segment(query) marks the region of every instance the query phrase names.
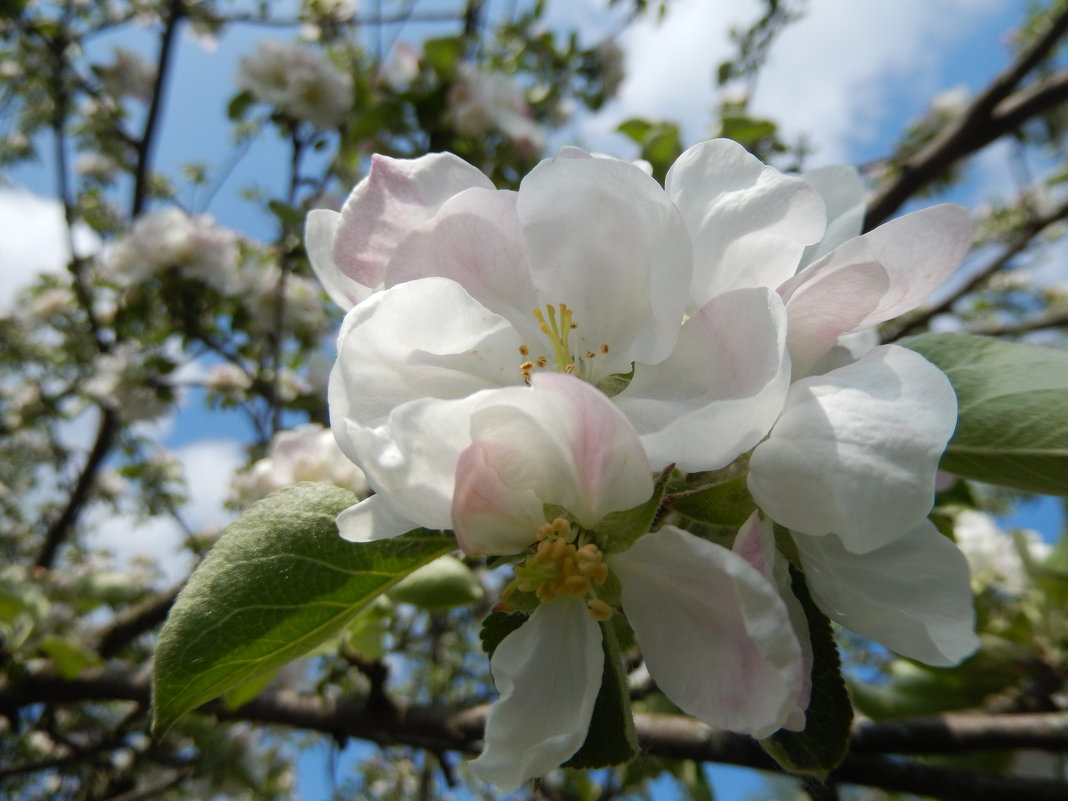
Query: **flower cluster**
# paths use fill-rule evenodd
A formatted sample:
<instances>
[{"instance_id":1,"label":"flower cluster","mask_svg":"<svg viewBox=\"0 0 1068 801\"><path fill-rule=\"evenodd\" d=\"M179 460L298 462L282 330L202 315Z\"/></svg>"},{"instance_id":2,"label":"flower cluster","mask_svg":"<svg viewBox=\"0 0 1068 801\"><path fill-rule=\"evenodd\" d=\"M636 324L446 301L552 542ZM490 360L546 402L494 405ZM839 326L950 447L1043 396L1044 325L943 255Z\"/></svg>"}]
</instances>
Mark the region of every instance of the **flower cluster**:
<instances>
[{"instance_id":1,"label":"flower cluster","mask_svg":"<svg viewBox=\"0 0 1068 801\"><path fill-rule=\"evenodd\" d=\"M353 84L351 75L341 70L318 51L298 44L267 40L261 44L254 55L244 57L240 62L237 80L239 88L246 90L258 101L272 105L282 113L295 119L309 122L320 128L332 128L340 124L353 104Z\"/></svg>"},{"instance_id":2,"label":"flower cluster","mask_svg":"<svg viewBox=\"0 0 1068 801\"><path fill-rule=\"evenodd\" d=\"M352 491L361 498L368 494L368 485L361 470L351 463L338 448L329 429L317 424L305 424L290 430L278 432L271 440L268 457L257 460L248 470L234 476L231 491L233 503L240 506L246 506L280 489L305 481L327 482Z\"/></svg>"},{"instance_id":3,"label":"flower cluster","mask_svg":"<svg viewBox=\"0 0 1068 801\"><path fill-rule=\"evenodd\" d=\"M450 118L457 131L465 135L478 136L490 131L499 131L513 141L525 152L533 154L541 151L545 141L545 132L531 117L531 110L526 100L524 91L514 78L504 73L481 70L469 64L460 64L460 79L451 86L448 97Z\"/></svg>"},{"instance_id":4,"label":"flower cluster","mask_svg":"<svg viewBox=\"0 0 1068 801\"><path fill-rule=\"evenodd\" d=\"M501 787L512 787L567 760L584 742L604 665L599 622L619 614L630 624L657 685L681 709L713 725L764 737L780 728L804 728L812 658L804 615L791 589L788 560L804 572L813 600L828 617L905 655L935 665L955 664L976 648L966 560L929 522L937 462L956 424L956 400L944 373L903 346L876 346L874 326L916 306L954 270L971 244L971 223L963 210L946 204L910 214L860 236L864 188L848 168L825 168L801 177L783 175L725 139L691 147L672 167L663 186L634 165L568 148L534 168L516 191L497 191L481 172L448 153L401 161L379 156L340 212L312 211L305 232L312 266L345 316L329 391L332 427L341 449L364 471L375 494L338 516L341 535L358 543L390 537L417 527L452 529L465 552L510 555L521 561L502 602L531 614L494 652L490 663L500 697L491 714L476 772ZM656 530L623 537L604 520L651 499L654 472L711 488L723 469L744 476L754 511L730 543L715 543L685 530L686 519L675 512ZM787 532L789 547L777 548L775 526Z\"/></svg>"},{"instance_id":5,"label":"flower cluster","mask_svg":"<svg viewBox=\"0 0 1068 801\"><path fill-rule=\"evenodd\" d=\"M143 282L169 268L176 268L187 277L200 280L224 294L230 292L238 260L238 240L235 232L217 225L208 215L190 216L178 208L170 207L159 211L149 213L137 219L128 233L108 245L102 254L101 263L108 279L127 287Z\"/></svg>"}]
</instances>

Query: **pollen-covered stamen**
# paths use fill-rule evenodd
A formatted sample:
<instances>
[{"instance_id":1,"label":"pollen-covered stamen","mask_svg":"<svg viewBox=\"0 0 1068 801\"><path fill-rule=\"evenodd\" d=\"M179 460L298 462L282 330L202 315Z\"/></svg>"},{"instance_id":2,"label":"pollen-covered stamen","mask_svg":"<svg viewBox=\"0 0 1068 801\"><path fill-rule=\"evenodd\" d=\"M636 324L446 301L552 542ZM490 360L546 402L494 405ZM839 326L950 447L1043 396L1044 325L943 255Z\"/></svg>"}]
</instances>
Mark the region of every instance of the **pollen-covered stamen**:
<instances>
[{"instance_id":1,"label":"pollen-covered stamen","mask_svg":"<svg viewBox=\"0 0 1068 801\"><path fill-rule=\"evenodd\" d=\"M547 314L543 314L539 308L532 311L538 321L540 329L548 338L553 347L553 354L555 361L555 368L559 371L567 371L567 367L573 364L574 360L571 353L569 340L570 330L578 326L573 321L572 310L568 306L562 302L559 306L559 318L556 306L548 303L545 307Z\"/></svg>"},{"instance_id":2,"label":"pollen-covered stamen","mask_svg":"<svg viewBox=\"0 0 1068 801\"><path fill-rule=\"evenodd\" d=\"M516 568L513 588L526 592L533 592L541 602L549 602L561 596L585 598L593 593L594 587L604 584L608 577L608 567L599 548L590 542L577 548L574 543L575 535L566 519L558 518L537 528L538 541L534 554ZM597 598L589 598L587 602L588 613L597 621L605 620L613 614L610 606Z\"/></svg>"}]
</instances>

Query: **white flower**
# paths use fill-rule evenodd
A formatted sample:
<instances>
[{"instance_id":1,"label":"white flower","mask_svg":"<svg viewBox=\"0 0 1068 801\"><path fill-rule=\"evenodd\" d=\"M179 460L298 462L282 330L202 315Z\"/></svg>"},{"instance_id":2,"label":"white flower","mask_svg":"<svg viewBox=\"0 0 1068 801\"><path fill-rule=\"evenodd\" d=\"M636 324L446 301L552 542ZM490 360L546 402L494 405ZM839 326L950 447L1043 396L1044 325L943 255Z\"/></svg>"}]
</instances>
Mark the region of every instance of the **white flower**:
<instances>
[{"instance_id":1,"label":"white flower","mask_svg":"<svg viewBox=\"0 0 1068 801\"><path fill-rule=\"evenodd\" d=\"M490 663L500 696L487 719L483 754L471 764L477 775L507 790L551 770L572 756L585 741L603 672L602 634L597 623L613 616L613 607L599 596L611 572L622 588L619 603L640 644L646 664L661 690L679 707L709 724L764 737L792 721L802 691L804 663L785 605L772 584L739 555L671 526L640 537L629 547L593 532L604 515L639 505L653 490L649 467L637 435L624 416L590 385L565 374L534 375L531 388L508 388L487 394L471 416L472 443L459 457L453 513L456 536L467 551L510 555L537 546L517 571L510 591L534 593L540 602L528 620L498 644ZM562 518L546 521L545 505L561 506L574 516L577 528Z\"/></svg>"},{"instance_id":2,"label":"white flower","mask_svg":"<svg viewBox=\"0 0 1068 801\"><path fill-rule=\"evenodd\" d=\"M241 58L236 84L251 93L257 100L275 106L279 111L296 119L307 121L321 128L330 128L338 126L350 111L353 101L353 78L316 50L296 44L287 44L273 40L263 41L254 55Z\"/></svg>"},{"instance_id":3,"label":"white flower","mask_svg":"<svg viewBox=\"0 0 1068 801\"><path fill-rule=\"evenodd\" d=\"M540 125L534 122L522 88L513 76L500 72L483 70L466 63L460 65L460 79L450 87L448 97L450 118L461 135L478 136L489 131L499 131L518 144L526 152L534 155L543 149L546 135Z\"/></svg>"},{"instance_id":4,"label":"white flower","mask_svg":"<svg viewBox=\"0 0 1068 801\"><path fill-rule=\"evenodd\" d=\"M420 71L420 53L413 45L403 39L395 44L388 59L382 64L378 76L379 80L395 92L400 93L407 90Z\"/></svg>"},{"instance_id":5,"label":"white flower","mask_svg":"<svg viewBox=\"0 0 1068 801\"><path fill-rule=\"evenodd\" d=\"M142 58L139 54L122 47L114 47L114 61L107 66L95 68L105 92L112 98L119 99L128 96L146 103L152 98L157 72L155 65Z\"/></svg>"},{"instance_id":6,"label":"white flower","mask_svg":"<svg viewBox=\"0 0 1068 801\"><path fill-rule=\"evenodd\" d=\"M466 418L479 391L523 383L542 370L570 371L606 392L637 428L656 469L673 463L685 471L720 469L762 440L781 410L789 378L782 302L773 290L757 286L728 287L691 308L695 249L678 208L656 182L634 165L610 159L562 158L542 162L524 180L518 192L495 192L481 173L451 155L434 155L411 161L375 158L370 176L353 192L341 214L319 210L309 214L308 239L312 263L335 299L346 304L362 300L345 319L330 391L331 420L340 445L364 469L381 498L358 538L374 538L394 526L447 528L455 457L466 444ZM751 250L755 265L768 266L774 243L793 264L823 230L820 198L800 180L774 174L762 179L759 193L792 214L753 230L756 209L738 218L742 239L739 256Z\"/></svg>"},{"instance_id":7,"label":"white flower","mask_svg":"<svg viewBox=\"0 0 1068 801\"><path fill-rule=\"evenodd\" d=\"M174 267L187 277L200 280L224 294L231 292L237 261L237 235L231 230L219 226L207 215L190 216L179 209L172 207L144 215L136 220L128 233L109 244L102 254L101 263L108 278L123 286L131 286L144 281L168 268Z\"/></svg>"},{"instance_id":8,"label":"white flower","mask_svg":"<svg viewBox=\"0 0 1068 801\"><path fill-rule=\"evenodd\" d=\"M164 413L170 404L161 390L165 386L152 368L145 364L145 355L134 350L132 346L123 344L114 347L110 352L99 354L93 360L91 374L82 385L82 390L103 405L118 412L126 419L132 421L153 419Z\"/></svg>"},{"instance_id":9,"label":"white flower","mask_svg":"<svg viewBox=\"0 0 1068 801\"><path fill-rule=\"evenodd\" d=\"M368 493L368 487L362 472L346 458L337 446L330 430L318 424L305 424L291 430L279 432L272 437L268 456L255 462L248 470L235 476L232 485L233 494L241 505L246 505L275 491L303 481L327 482L350 490L361 497Z\"/></svg>"},{"instance_id":10,"label":"white flower","mask_svg":"<svg viewBox=\"0 0 1068 801\"><path fill-rule=\"evenodd\" d=\"M1021 595L1031 583L1030 578L1011 535L997 527L996 521L989 515L975 510L963 510L954 517L953 531L957 544L967 560L974 584L980 589L987 586L993 586L1012 595ZM1024 530L1019 533L1029 554L1037 561L1041 561L1048 555L1050 548L1034 530Z\"/></svg>"},{"instance_id":11,"label":"white flower","mask_svg":"<svg viewBox=\"0 0 1068 801\"><path fill-rule=\"evenodd\" d=\"M884 546L859 554L850 551L836 535L810 536L794 532L792 536L813 602L832 620L902 655L935 666L952 666L977 650L979 643L974 631L975 619L967 565L959 549L926 520ZM772 565L781 570L784 559L776 553L771 521L755 512L738 533L735 548L758 566ZM779 589L792 611L797 605L788 581L779 581ZM797 628L803 642L807 641L806 631Z\"/></svg>"}]
</instances>

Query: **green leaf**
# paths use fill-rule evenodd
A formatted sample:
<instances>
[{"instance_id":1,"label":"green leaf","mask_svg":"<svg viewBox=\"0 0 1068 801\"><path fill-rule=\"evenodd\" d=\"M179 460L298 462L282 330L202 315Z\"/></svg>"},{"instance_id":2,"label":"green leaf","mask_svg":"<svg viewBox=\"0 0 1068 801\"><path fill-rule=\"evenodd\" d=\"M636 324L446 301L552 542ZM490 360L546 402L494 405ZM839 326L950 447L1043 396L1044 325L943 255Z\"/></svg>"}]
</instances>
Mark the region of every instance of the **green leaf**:
<instances>
[{"instance_id":1,"label":"green leaf","mask_svg":"<svg viewBox=\"0 0 1068 801\"><path fill-rule=\"evenodd\" d=\"M153 730L162 733L186 712L259 675L304 654L342 629L366 604L416 568L456 548L453 538L421 529L393 539L360 545L340 539L334 520L337 514L358 500L350 492L325 483L305 483L273 494L254 505L226 530L180 594L161 633L156 649L153 683Z\"/></svg>"},{"instance_id":2,"label":"green leaf","mask_svg":"<svg viewBox=\"0 0 1068 801\"><path fill-rule=\"evenodd\" d=\"M255 98L249 90L242 90L233 97L228 104L227 109L227 116L229 120L236 122L242 120L247 110L255 101Z\"/></svg>"},{"instance_id":3,"label":"green leaf","mask_svg":"<svg viewBox=\"0 0 1068 801\"><path fill-rule=\"evenodd\" d=\"M426 40L423 45L424 57L426 61L437 74L441 78L447 79L454 73L456 64L463 55L465 45L463 37L456 36Z\"/></svg>"},{"instance_id":4,"label":"green leaf","mask_svg":"<svg viewBox=\"0 0 1068 801\"><path fill-rule=\"evenodd\" d=\"M629 700L629 692L620 649L611 621L599 623L603 634L604 664L601 684L595 704L587 737L582 747L562 766L577 769L597 769L627 763L638 754L637 740Z\"/></svg>"},{"instance_id":5,"label":"green leaf","mask_svg":"<svg viewBox=\"0 0 1068 801\"><path fill-rule=\"evenodd\" d=\"M742 469L738 474L724 481L710 485L701 485L691 490L682 489L677 491L673 490L665 500L666 504L687 517L710 525L736 527L742 525L756 508L753 500L747 489L746 471Z\"/></svg>"},{"instance_id":6,"label":"green leaf","mask_svg":"<svg viewBox=\"0 0 1068 801\"><path fill-rule=\"evenodd\" d=\"M40 650L52 659L56 671L63 677L69 679L77 678L86 668L98 666L101 662L100 657L93 652L81 646L70 640L54 635L47 635L41 639L37 646Z\"/></svg>"},{"instance_id":7,"label":"green leaf","mask_svg":"<svg viewBox=\"0 0 1068 801\"><path fill-rule=\"evenodd\" d=\"M407 575L386 593L391 600L400 603L410 603L430 611L445 610L473 603L481 599L484 590L473 572L461 561L450 555L445 555Z\"/></svg>"},{"instance_id":8,"label":"green leaf","mask_svg":"<svg viewBox=\"0 0 1068 801\"><path fill-rule=\"evenodd\" d=\"M813 775L823 780L842 760L848 748L853 714L851 704L841 672L839 657L828 618L816 607L810 596L802 574L791 567L792 587L806 614L813 653L811 702L806 712L806 727L800 732L781 730L760 742L765 751L777 761L784 769L793 773Z\"/></svg>"},{"instance_id":9,"label":"green leaf","mask_svg":"<svg viewBox=\"0 0 1068 801\"><path fill-rule=\"evenodd\" d=\"M620 552L630 547L637 538L649 533L659 511L667 482L671 471L666 469L658 478L654 485L654 492L647 501L631 509L611 513L605 516L597 525L594 531L602 550L606 553Z\"/></svg>"},{"instance_id":10,"label":"green leaf","mask_svg":"<svg viewBox=\"0 0 1068 801\"><path fill-rule=\"evenodd\" d=\"M628 137L639 145L643 143L654 125L652 122L639 118L633 118L623 122L617 127L617 131Z\"/></svg>"},{"instance_id":11,"label":"green leaf","mask_svg":"<svg viewBox=\"0 0 1068 801\"><path fill-rule=\"evenodd\" d=\"M958 396L959 416L958 426L940 465L943 470L968 478L1043 494L1068 495L1068 351L963 334L940 333L904 338L899 343L923 355L947 374Z\"/></svg>"},{"instance_id":12,"label":"green leaf","mask_svg":"<svg viewBox=\"0 0 1068 801\"><path fill-rule=\"evenodd\" d=\"M491 657L499 644L508 635L520 627L527 620L528 615L521 612L513 612L493 611L484 619L480 632L480 641L484 652Z\"/></svg>"}]
</instances>

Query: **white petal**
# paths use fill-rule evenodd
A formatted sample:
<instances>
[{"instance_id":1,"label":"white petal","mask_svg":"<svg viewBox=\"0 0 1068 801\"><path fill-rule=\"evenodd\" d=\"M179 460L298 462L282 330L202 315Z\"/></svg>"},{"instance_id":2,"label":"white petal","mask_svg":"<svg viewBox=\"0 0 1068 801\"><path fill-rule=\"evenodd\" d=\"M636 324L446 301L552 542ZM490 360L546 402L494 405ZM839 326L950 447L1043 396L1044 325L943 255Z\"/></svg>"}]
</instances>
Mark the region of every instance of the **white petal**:
<instances>
[{"instance_id":1,"label":"white petal","mask_svg":"<svg viewBox=\"0 0 1068 801\"><path fill-rule=\"evenodd\" d=\"M420 523L408 519L390 504L388 497L375 494L338 514L336 521L341 535L344 539L355 542L368 542L395 537L420 527Z\"/></svg>"},{"instance_id":2,"label":"white petal","mask_svg":"<svg viewBox=\"0 0 1068 801\"><path fill-rule=\"evenodd\" d=\"M469 764L476 776L506 791L514 789L529 778L541 776L560 765L576 753L585 741L602 676L603 664L602 636L599 626L587 615L583 600L563 597L538 607L527 621L499 644L491 659L491 669L500 698L492 707L486 723L483 754Z\"/></svg>"},{"instance_id":3,"label":"white petal","mask_svg":"<svg viewBox=\"0 0 1068 801\"><path fill-rule=\"evenodd\" d=\"M539 304L530 277L525 254L525 242L516 212L517 193L476 188L464 191L445 202L434 216L410 234L398 247L390 263L387 283L391 285L430 276L438 276L454 280L482 305L513 322L523 333L526 340L534 346L534 337L542 338L531 310Z\"/></svg>"},{"instance_id":4,"label":"white petal","mask_svg":"<svg viewBox=\"0 0 1068 801\"><path fill-rule=\"evenodd\" d=\"M959 206L942 204L895 219L862 236L850 240L806 268L779 288L787 306L790 322L790 349L795 362L795 374L804 374L815 360L833 345L838 336L871 327L915 308L951 275L971 246L973 227L967 212Z\"/></svg>"},{"instance_id":5,"label":"white petal","mask_svg":"<svg viewBox=\"0 0 1068 801\"><path fill-rule=\"evenodd\" d=\"M782 409L789 383L790 367L785 348L786 334L785 310L775 293L762 287L732 291L712 299L683 325L674 353L657 365L638 364L631 384L613 400L637 428L655 470L673 463L687 472L722 468L764 438Z\"/></svg>"},{"instance_id":6,"label":"white petal","mask_svg":"<svg viewBox=\"0 0 1068 801\"><path fill-rule=\"evenodd\" d=\"M935 666L956 665L978 648L968 566L965 558L953 542L941 535L930 521L926 521L885 546L861 555L848 551L837 537L794 536L814 601L829 617L859 634L874 639L899 654Z\"/></svg>"},{"instance_id":7,"label":"white petal","mask_svg":"<svg viewBox=\"0 0 1068 801\"><path fill-rule=\"evenodd\" d=\"M774 288L794 273L805 246L818 241L823 233L825 222L823 203L815 189L799 178L787 177L753 157L742 146L729 140L719 139L701 143L683 153L667 173L665 188L683 215L694 243L695 267L689 308L697 309L713 296L734 288L760 286Z\"/></svg>"},{"instance_id":8,"label":"white petal","mask_svg":"<svg viewBox=\"0 0 1068 801\"><path fill-rule=\"evenodd\" d=\"M448 198L470 187L493 188L492 182L476 168L451 153L434 153L410 160L389 158L378 154L373 155L369 174L355 188L342 209L333 244L333 259L338 268L357 283L375 291L383 285L387 266L398 244L416 227L435 213Z\"/></svg>"},{"instance_id":9,"label":"white petal","mask_svg":"<svg viewBox=\"0 0 1068 801\"><path fill-rule=\"evenodd\" d=\"M683 710L708 724L765 738L788 722L800 696L801 651L785 606L775 587L739 555L668 525L657 532L640 537L630 549L606 559L622 585L622 606L637 638L646 663L662 692Z\"/></svg>"},{"instance_id":10,"label":"white petal","mask_svg":"<svg viewBox=\"0 0 1068 801\"><path fill-rule=\"evenodd\" d=\"M783 727L790 730L799 731L804 729L806 722L806 711L811 699L811 676L813 657L808 620L803 607L793 592L789 564L777 551L775 543L773 525L770 519L762 518L759 512L754 512L739 530L731 550L741 556L770 582L774 584L785 604L800 646L802 657L798 667L800 691L795 706Z\"/></svg>"},{"instance_id":11,"label":"white petal","mask_svg":"<svg viewBox=\"0 0 1068 801\"><path fill-rule=\"evenodd\" d=\"M533 376L532 387L497 390L472 414L471 439L480 444L501 482L513 491L533 491L543 503L564 506L583 526L592 527L606 514L638 506L650 497L653 487L650 468L638 436L623 414L597 389L580 379L562 373L544 373Z\"/></svg>"},{"instance_id":12,"label":"white petal","mask_svg":"<svg viewBox=\"0 0 1068 801\"><path fill-rule=\"evenodd\" d=\"M456 469L456 482L452 508L453 528L462 549L469 554L516 554L533 543L538 527L545 522L544 503L532 489L514 489L503 482L494 464L493 443L475 442L461 453Z\"/></svg>"},{"instance_id":13,"label":"white petal","mask_svg":"<svg viewBox=\"0 0 1068 801\"><path fill-rule=\"evenodd\" d=\"M599 378L616 372L629 372L632 361L660 362L674 347L692 274L692 250L683 222L660 186L636 166L613 159L563 158L543 161L521 183L517 211L523 225L532 280L542 304L564 303L573 310L577 327L570 334L574 354L597 353L591 367ZM601 345L609 345L609 354L601 354Z\"/></svg>"},{"instance_id":14,"label":"white petal","mask_svg":"<svg viewBox=\"0 0 1068 801\"><path fill-rule=\"evenodd\" d=\"M818 191L825 205L827 222L821 241L806 248L801 260L801 268L847 241L861 234L866 210L866 192L864 184L855 168L847 165L829 165L804 172L802 178Z\"/></svg>"},{"instance_id":15,"label":"white petal","mask_svg":"<svg viewBox=\"0 0 1068 801\"><path fill-rule=\"evenodd\" d=\"M839 534L848 549L860 553L878 548L921 523L933 506L936 465L956 424L956 399L946 376L921 356L900 346L879 346L857 362L823 375L807 378L792 384L784 411L769 436L751 455L748 486L758 505L776 521L792 529L809 535Z\"/></svg>"},{"instance_id":16,"label":"white petal","mask_svg":"<svg viewBox=\"0 0 1068 801\"><path fill-rule=\"evenodd\" d=\"M337 406L331 401L331 423L338 443L349 458L362 469L370 486L387 501L377 501L358 514L374 514L374 518L360 523L365 531L391 531L398 534L396 519L413 522L404 531L419 526L435 529L451 528L451 510L457 463L460 455L470 444L470 419L473 409L493 390L487 390L464 398L449 400L423 398L399 405L380 426L361 426L339 414ZM376 539L388 534L365 535Z\"/></svg>"},{"instance_id":17,"label":"white petal","mask_svg":"<svg viewBox=\"0 0 1068 801\"><path fill-rule=\"evenodd\" d=\"M309 212L306 222L305 233L305 241L311 266L332 300L346 311L369 295L371 290L353 280L339 269L333 259L333 240L335 231L340 220L340 214L326 209L317 209Z\"/></svg>"},{"instance_id":18,"label":"white petal","mask_svg":"<svg viewBox=\"0 0 1068 801\"><path fill-rule=\"evenodd\" d=\"M338 358L331 376L329 400L332 418L345 417L365 426L380 422L396 405L422 397L461 398L481 389L521 383L520 338L507 320L495 314L474 300L456 282L440 278L428 278L399 285L378 293L349 311L338 338Z\"/></svg>"}]
</instances>

